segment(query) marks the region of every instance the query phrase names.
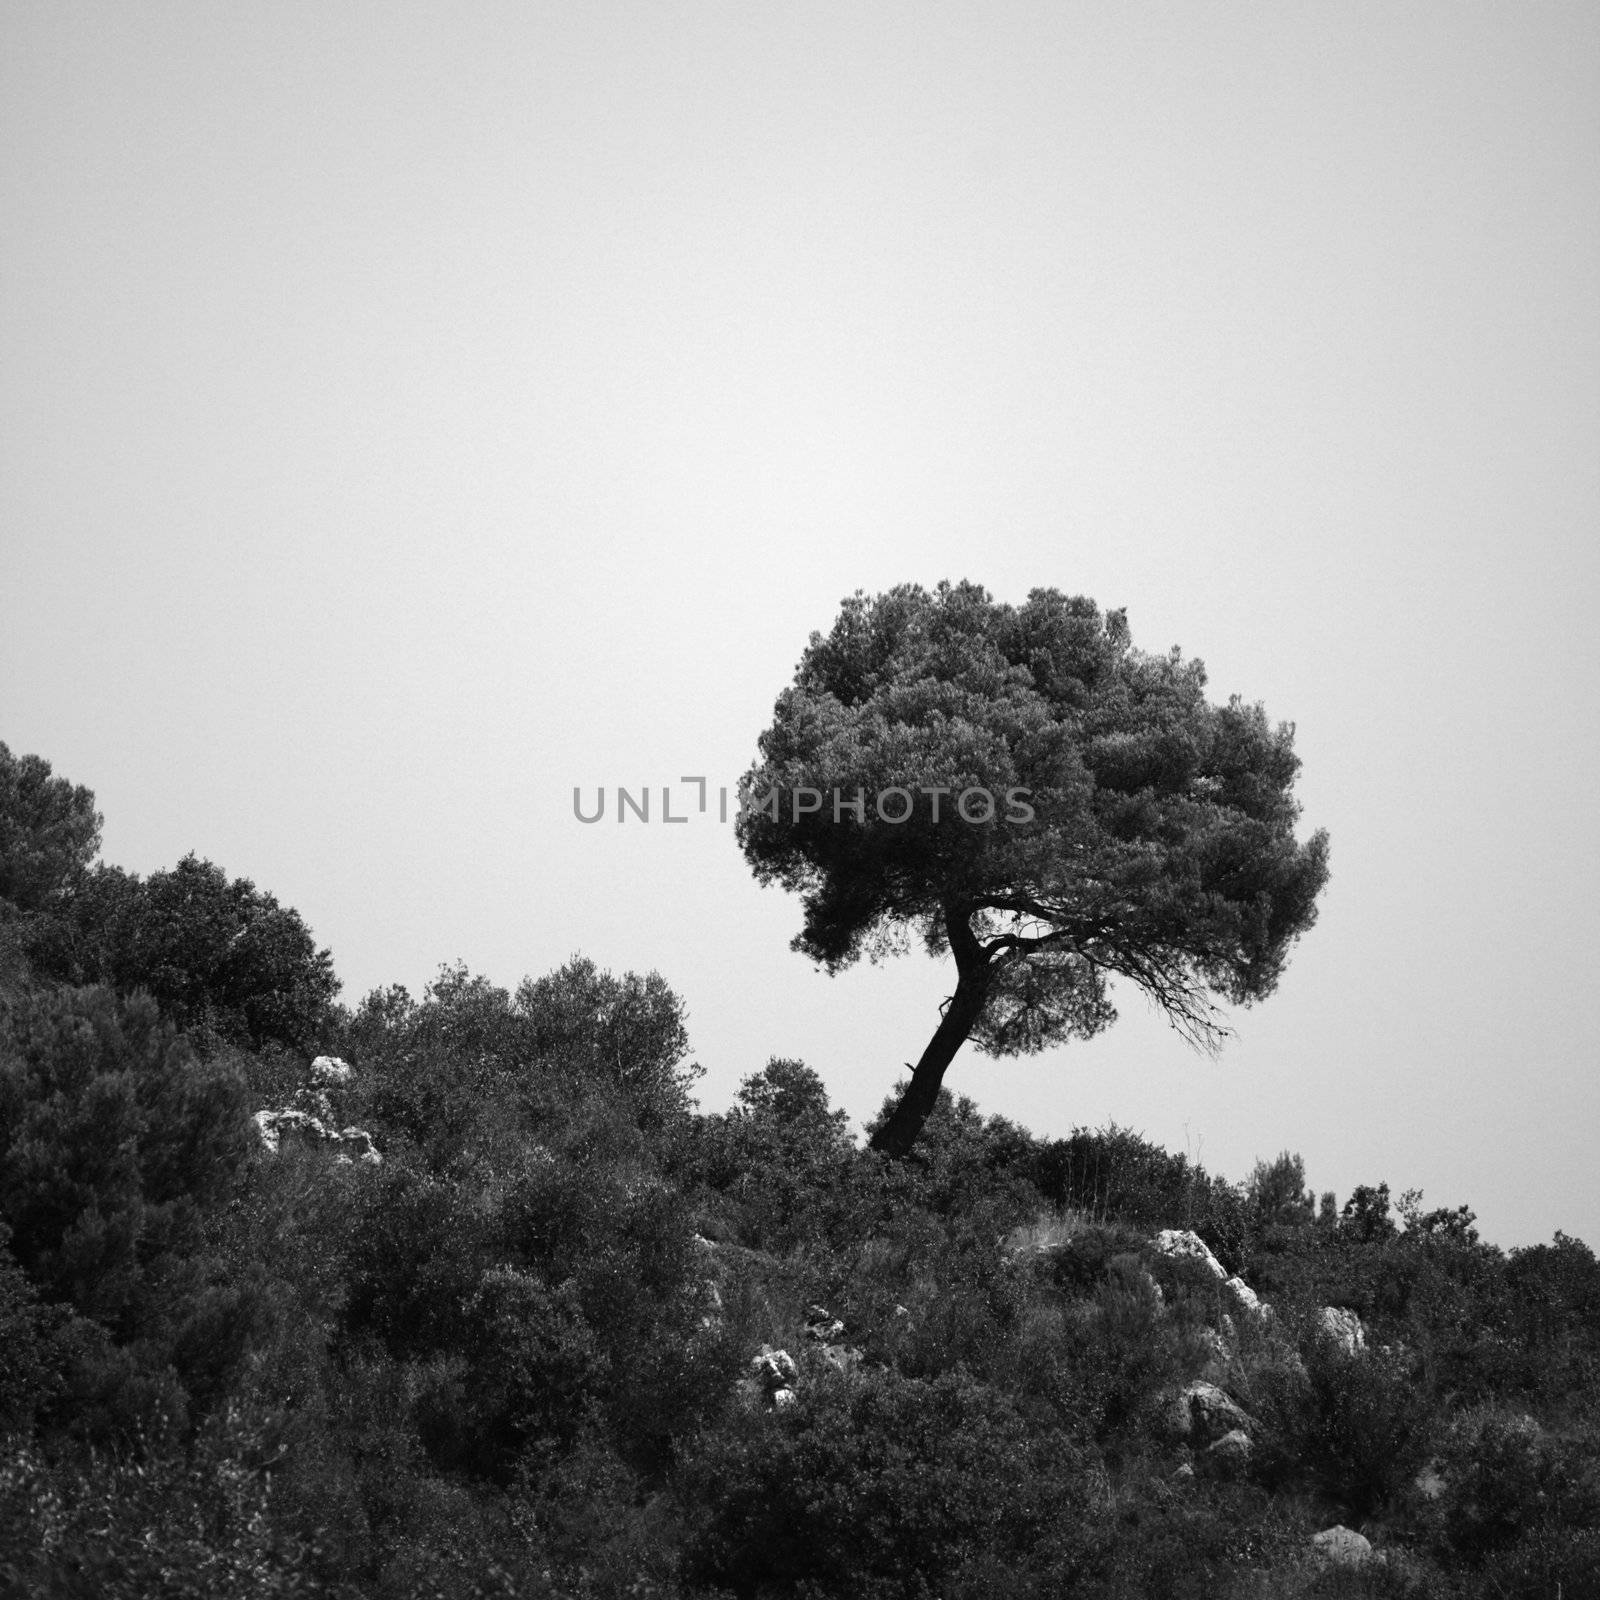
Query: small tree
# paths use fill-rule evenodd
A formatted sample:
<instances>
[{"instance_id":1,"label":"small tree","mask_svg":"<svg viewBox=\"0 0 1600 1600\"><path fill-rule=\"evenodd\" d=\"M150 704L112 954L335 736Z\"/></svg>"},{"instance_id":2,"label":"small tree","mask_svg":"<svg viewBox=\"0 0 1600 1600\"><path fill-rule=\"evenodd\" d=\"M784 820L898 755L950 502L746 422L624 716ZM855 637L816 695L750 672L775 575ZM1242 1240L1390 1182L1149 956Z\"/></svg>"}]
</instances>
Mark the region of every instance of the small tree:
<instances>
[{"instance_id":1,"label":"small tree","mask_svg":"<svg viewBox=\"0 0 1600 1600\"><path fill-rule=\"evenodd\" d=\"M740 845L758 878L802 893L805 922L793 945L832 971L904 948L910 934L955 959L957 985L895 1111L875 1132L872 1146L895 1156L909 1151L935 1102L944 1072L967 1037L992 1054L1031 1052L1103 1030L1115 1017L1107 986L1113 975L1133 981L1192 1042L1214 1049L1227 1031L1208 995L1243 1004L1270 994L1327 878L1327 835L1295 840L1293 727L1269 724L1261 706L1208 704L1202 663L1135 651L1124 614L1041 588L1019 608L995 602L979 585L943 583L931 594L915 584L847 600L829 635L814 634L741 785Z\"/></svg>"},{"instance_id":2,"label":"small tree","mask_svg":"<svg viewBox=\"0 0 1600 1600\"><path fill-rule=\"evenodd\" d=\"M1258 1159L1247 1182L1247 1194L1257 1225L1297 1227L1310 1225L1315 1220L1316 1198L1306 1186L1303 1157L1285 1150L1271 1163Z\"/></svg>"}]
</instances>

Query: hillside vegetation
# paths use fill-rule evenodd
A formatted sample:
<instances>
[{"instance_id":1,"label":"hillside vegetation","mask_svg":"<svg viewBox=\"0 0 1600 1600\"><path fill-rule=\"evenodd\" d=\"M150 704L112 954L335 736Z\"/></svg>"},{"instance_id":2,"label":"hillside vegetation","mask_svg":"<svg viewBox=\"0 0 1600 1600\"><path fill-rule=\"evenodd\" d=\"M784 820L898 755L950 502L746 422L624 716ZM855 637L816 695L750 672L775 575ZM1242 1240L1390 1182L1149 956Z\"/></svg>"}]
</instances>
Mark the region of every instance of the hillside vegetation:
<instances>
[{"instance_id":1,"label":"hillside vegetation","mask_svg":"<svg viewBox=\"0 0 1600 1600\"><path fill-rule=\"evenodd\" d=\"M682 1004L660 975L612 974L581 958L512 992L455 966L418 998L395 986L341 1007L330 961L293 910L195 857L144 880L100 864L92 795L0 745L0 1595L36 1597L627 1597L962 1600L994 1597L1600 1596L1600 1263L1576 1238L1506 1253L1478 1238L1470 1208L1436 1209L1380 1183L1316 1199L1291 1153L1232 1183L1119 1127L1047 1140L943 1093L910 1158L864 1149L809 1066L777 1058L750 1075L727 1112L697 1110Z\"/></svg>"}]
</instances>

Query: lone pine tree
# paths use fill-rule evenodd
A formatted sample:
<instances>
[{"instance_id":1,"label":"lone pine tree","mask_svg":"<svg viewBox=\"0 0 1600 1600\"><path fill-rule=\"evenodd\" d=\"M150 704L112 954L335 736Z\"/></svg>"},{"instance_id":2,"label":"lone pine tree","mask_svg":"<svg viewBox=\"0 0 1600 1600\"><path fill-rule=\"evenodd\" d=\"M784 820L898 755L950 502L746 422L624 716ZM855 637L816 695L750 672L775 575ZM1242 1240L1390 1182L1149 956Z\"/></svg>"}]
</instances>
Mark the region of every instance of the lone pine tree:
<instances>
[{"instance_id":1,"label":"lone pine tree","mask_svg":"<svg viewBox=\"0 0 1600 1600\"><path fill-rule=\"evenodd\" d=\"M814 634L759 743L760 759L742 779L738 840L758 879L801 893L805 922L792 944L831 972L905 948L912 936L955 959L956 986L899 1102L871 1139L874 1147L900 1157L913 1147L953 1057L968 1038L991 1055L1020 1054L1100 1032L1116 1018L1108 982L1129 979L1194 1043L1213 1050L1228 1030L1211 996L1244 1005L1271 993L1329 875L1326 832L1297 841L1293 726L1270 724L1260 705L1208 703L1202 662L1134 649L1124 611L1102 613L1092 600L1037 588L1020 607L1001 603L967 582L849 598L828 635Z\"/></svg>"}]
</instances>

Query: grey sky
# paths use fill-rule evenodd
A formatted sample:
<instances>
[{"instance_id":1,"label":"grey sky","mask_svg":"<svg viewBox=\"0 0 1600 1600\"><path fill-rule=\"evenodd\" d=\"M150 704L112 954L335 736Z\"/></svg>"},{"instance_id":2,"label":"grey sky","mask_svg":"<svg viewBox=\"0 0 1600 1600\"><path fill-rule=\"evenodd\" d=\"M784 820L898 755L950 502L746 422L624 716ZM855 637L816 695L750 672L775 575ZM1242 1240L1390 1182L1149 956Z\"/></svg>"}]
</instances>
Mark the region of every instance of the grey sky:
<instances>
[{"instance_id":1,"label":"grey sky","mask_svg":"<svg viewBox=\"0 0 1600 1600\"><path fill-rule=\"evenodd\" d=\"M787 950L798 907L753 885L727 829L575 823L572 786L735 782L806 639L853 589L967 576L1012 601L1045 584L1128 608L1136 644L1202 656L1218 697L1238 691L1298 725L1306 824L1331 829L1334 882L1282 985L1214 1064L1194 1055L1130 994L1106 1038L1019 1063L962 1054L948 1083L1045 1134L1114 1119L1235 1177L1287 1145L1320 1189L1382 1180L1477 1209L1488 1236L1510 1245L1569 1230L1600 1246L1597 842L1597 514L1600 510L1600 12L1590 4L1144 5L26 5L0 1L0 738L97 790L109 860L147 872L193 849L295 904L335 954L348 999L457 959L510 985L581 950L607 967L658 968L686 999L708 1107L774 1053L806 1058L857 1119L870 1114L932 1030L946 975L921 956L829 981Z\"/></svg>"}]
</instances>

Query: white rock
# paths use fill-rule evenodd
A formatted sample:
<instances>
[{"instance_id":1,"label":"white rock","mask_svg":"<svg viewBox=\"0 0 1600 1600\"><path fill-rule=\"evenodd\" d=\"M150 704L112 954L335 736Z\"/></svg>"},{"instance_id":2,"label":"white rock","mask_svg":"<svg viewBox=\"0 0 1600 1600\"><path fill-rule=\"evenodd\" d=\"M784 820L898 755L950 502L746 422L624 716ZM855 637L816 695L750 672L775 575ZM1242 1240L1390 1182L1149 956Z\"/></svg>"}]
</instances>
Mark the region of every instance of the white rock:
<instances>
[{"instance_id":1,"label":"white rock","mask_svg":"<svg viewBox=\"0 0 1600 1600\"><path fill-rule=\"evenodd\" d=\"M378 1165L382 1163L382 1157L375 1147L370 1134L365 1130L352 1126L342 1130L331 1138L347 1147L361 1164Z\"/></svg>"},{"instance_id":2,"label":"white rock","mask_svg":"<svg viewBox=\"0 0 1600 1600\"><path fill-rule=\"evenodd\" d=\"M1313 1536L1313 1545L1322 1556L1335 1565L1354 1568L1362 1567L1373 1558L1374 1553L1370 1541L1360 1534L1342 1525L1335 1525Z\"/></svg>"},{"instance_id":3,"label":"white rock","mask_svg":"<svg viewBox=\"0 0 1600 1600\"><path fill-rule=\"evenodd\" d=\"M354 1126L334 1132L319 1119L300 1108L258 1111L253 1118L265 1152L273 1156L280 1154L284 1138L308 1147L333 1146L336 1151L336 1160L342 1163L381 1164L382 1158L374 1146L369 1133Z\"/></svg>"},{"instance_id":4,"label":"white rock","mask_svg":"<svg viewBox=\"0 0 1600 1600\"><path fill-rule=\"evenodd\" d=\"M269 1153L277 1154L285 1138L307 1145L315 1145L325 1141L330 1137L329 1131L319 1119L304 1110L290 1108L275 1110L265 1110L256 1114L255 1120Z\"/></svg>"},{"instance_id":5,"label":"white rock","mask_svg":"<svg viewBox=\"0 0 1600 1600\"><path fill-rule=\"evenodd\" d=\"M795 1389L788 1387L783 1387L774 1391L771 1397L772 1406L776 1409L784 1409L794 1404L797 1399Z\"/></svg>"},{"instance_id":6,"label":"white rock","mask_svg":"<svg viewBox=\"0 0 1600 1600\"><path fill-rule=\"evenodd\" d=\"M324 1055L315 1058L311 1063L310 1074L312 1081L317 1084L327 1086L348 1084L354 1076L353 1068L341 1058Z\"/></svg>"},{"instance_id":7,"label":"white rock","mask_svg":"<svg viewBox=\"0 0 1600 1600\"><path fill-rule=\"evenodd\" d=\"M1233 1431L1247 1429L1255 1425L1248 1414L1220 1388L1210 1382L1198 1381L1186 1386L1177 1397L1173 1410L1173 1421L1176 1431L1185 1438L1195 1433L1213 1441Z\"/></svg>"},{"instance_id":8,"label":"white rock","mask_svg":"<svg viewBox=\"0 0 1600 1600\"><path fill-rule=\"evenodd\" d=\"M1230 1466L1241 1466L1248 1463L1253 1451L1253 1445L1249 1436L1241 1429L1232 1429L1214 1442L1206 1452L1207 1457Z\"/></svg>"},{"instance_id":9,"label":"white rock","mask_svg":"<svg viewBox=\"0 0 1600 1600\"><path fill-rule=\"evenodd\" d=\"M1366 1344L1365 1331L1358 1315L1353 1310L1329 1306L1323 1308L1320 1320L1320 1331L1349 1356L1354 1356L1364 1351Z\"/></svg>"},{"instance_id":10,"label":"white rock","mask_svg":"<svg viewBox=\"0 0 1600 1600\"><path fill-rule=\"evenodd\" d=\"M837 1340L845 1331L843 1322L835 1317L825 1308L819 1305L811 1305L807 1311L806 1333L809 1338L820 1343L829 1343Z\"/></svg>"},{"instance_id":11,"label":"white rock","mask_svg":"<svg viewBox=\"0 0 1600 1600\"><path fill-rule=\"evenodd\" d=\"M1225 1281L1229 1276L1209 1248L1199 1236L1190 1230L1167 1229L1159 1233L1153 1241L1154 1247L1163 1254L1180 1259L1192 1259L1201 1262L1218 1281Z\"/></svg>"},{"instance_id":12,"label":"white rock","mask_svg":"<svg viewBox=\"0 0 1600 1600\"><path fill-rule=\"evenodd\" d=\"M1228 1279L1225 1286L1233 1295L1237 1303L1248 1316L1257 1321L1265 1320L1270 1314L1270 1308L1265 1306L1251 1288L1238 1275Z\"/></svg>"},{"instance_id":13,"label":"white rock","mask_svg":"<svg viewBox=\"0 0 1600 1600\"><path fill-rule=\"evenodd\" d=\"M775 1350L764 1345L760 1353L751 1358L749 1365L753 1374L764 1386L770 1395L784 1388L790 1388L798 1381L798 1371L794 1361L784 1349Z\"/></svg>"}]
</instances>

